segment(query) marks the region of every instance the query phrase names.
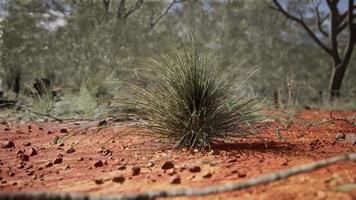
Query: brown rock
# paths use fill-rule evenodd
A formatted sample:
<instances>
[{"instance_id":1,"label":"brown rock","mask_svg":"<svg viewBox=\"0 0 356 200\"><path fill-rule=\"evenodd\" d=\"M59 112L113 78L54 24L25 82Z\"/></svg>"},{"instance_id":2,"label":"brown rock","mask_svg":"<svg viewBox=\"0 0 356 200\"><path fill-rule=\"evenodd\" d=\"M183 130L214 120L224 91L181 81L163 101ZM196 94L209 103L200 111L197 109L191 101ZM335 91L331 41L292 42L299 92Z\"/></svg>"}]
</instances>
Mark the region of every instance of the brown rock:
<instances>
[{"instance_id":1,"label":"brown rock","mask_svg":"<svg viewBox=\"0 0 356 200\"><path fill-rule=\"evenodd\" d=\"M9 141L4 141L2 145L2 148L15 148L15 146L14 142L7 140Z\"/></svg>"},{"instance_id":2,"label":"brown rock","mask_svg":"<svg viewBox=\"0 0 356 200\"><path fill-rule=\"evenodd\" d=\"M112 180L113 182L118 183L122 183L120 184L124 183L125 179L125 177L120 175L120 176L113 177Z\"/></svg>"},{"instance_id":3,"label":"brown rock","mask_svg":"<svg viewBox=\"0 0 356 200\"><path fill-rule=\"evenodd\" d=\"M97 168L100 167L104 166L103 165L103 162L100 160L98 160L94 162L93 166Z\"/></svg>"},{"instance_id":4,"label":"brown rock","mask_svg":"<svg viewBox=\"0 0 356 200\"><path fill-rule=\"evenodd\" d=\"M125 167L127 166L123 165L119 167L118 166L118 170L125 170L127 168Z\"/></svg>"},{"instance_id":5,"label":"brown rock","mask_svg":"<svg viewBox=\"0 0 356 200\"><path fill-rule=\"evenodd\" d=\"M191 166L187 169L192 173L197 173L201 171L201 168L198 166Z\"/></svg>"},{"instance_id":6,"label":"brown rock","mask_svg":"<svg viewBox=\"0 0 356 200\"><path fill-rule=\"evenodd\" d=\"M203 178L211 178L212 177L212 173L210 172L205 172L207 173L203 174Z\"/></svg>"},{"instance_id":7,"label":"brown rock","mask_svg":"<svg viewBox=\"0 0 356 200\"><path fill-rule=\"evenodd\" d=\"M16 175L15 174L14 172L8 172L8 176L12 177Z\"/></svg>"},{"instance_id":8,"label":"brown rock","mask_svg":"<svg viewBox=\"0 0 356 200\"><path fill-rule=\"evenodd\" d=\"M62 128L61 130L60 128L60 133L69 133L68 129L66 128Z\"/></svg>"},{"instance_id":9,"label":"brown rock","mask_svg":"<svg viewBox=\"0 0 356 200\"><path fill-rule=\"evenodd\" d=\"M18 155L19 159L24 162L30 161L29 160L29 156L23 153L22 153Z\"/></svg>"},{"instance_id":10,"label":"brown rock","mask_svg":"<svg viewBox=\"0 0 356 200\"><path fill-rule=\"evenodd\" d=\"M35 148L31 147L32 148L29 148L28 154L30 155L28 156L33 156L38 154Z\"/></svg>"},{"instance_id":11,"label":"brown rock","mask_svg":"<svg viewBox=\"0 0 356 200\"><path fill-rule=\"evenodd\" d=\"M76 150L72 147L71 147L65 152L69 154L70 153L74 153L75 151Z\"/></svg>"},{"instance_id":12,"label":"brown rock","mask_svg":"<svg viewBox=\"0 0 356 200\"><path fill-rule=\"evenodd\" d=\"M85 158L82 157L78 158L78 161L83 161L84 159Z\"/></svg>"},{"instance_id":13,"label":"brown rock","mask_svg":"<svg viewBox=\"0 0 356 200\"><path fill-rule=\"evenodd\" d=\"M31 146L31 142L24 142L23 145L26 146Z\"/></svg>"},{"instance_id":14,"label":"brown rock","mask_svg":"<svg viewBox=\"0 0 356 200\"><path fill-rule=\"evenodd\" d=\"M244 172L238 172L238 176L239 178L243 178L247 176L248 175Z\"/></svg>"},{"instance_id":15,"label":"brown rock","mask_svg":"<svg viewBox=\"0 0 356 200\"><path fill-rule=\"evenodd\" d=\"M58 164L62 163L63 159L62 157L57 157L53 162L53 164Z\"/></svg>"},{"instance_id":16,"label":"brown rock","mask_svg":"<svg viewBox=\"0 0 356 200\"><path fill-rule=\"evenodd\" d=\"M170 161L165 161L165 162L161 167L161 169L166 170L173 168L174 168L174 164Z\"/></svg>"},{"instance_id":17,"label":"brown rock","mask_svg":"<svg viewBox=\"0 0 356 200\"><path fill-rule=\"evenodd\" d=\"M179 175L175 175L171 177L170 180L170 184L180 184L181 183L181 179Z\"/></svg>"},{"instance_id":18,"label":"brown rock","mask_svg":"<svg viewBox=\"0 0 356 200\"><path fill-rule=\"evenodd\" d=\"M147 165L147 167L150 167L148 168L153 167L154 167L154 163L153 162L149 162Z\"/></svg>"},{"instance_id":19,"label":"brown rock","mask_svg":"<svg viewBox=\"0 0 356 200\"><path fill-rule=\"evenodd\" d=\"M102 179L96 179L94 180L95 184L99 184L97 185L102 184L104 183L104 180Z\"/></svg>"},{"instance_id":20,"label":"brown rock","mask_svg":"<svg viewBox=\"0 0 356 200\"><path fill-rule=\"evenodd\" d=\"M137 166L133 166L132 169L132 176L136 176L140 174L141 168Z\"/></svg>"},{"instance_id":21,"label":"brown rock","mask_svg":"<svg viewBox=\"0 0 356 200\"><path fill-rule=\"evenodd\" d=\"M50 162L45 163L44 167L49 168L47 167L52 167L53 165L53 163L49 161Z\"/></svg>"},{"instance_id":22,"label":"brown rock","mask_svg":"<svg viewBox=\"0 0 356 200\"><path fill-rule=\"evenodd\" d=\"M70 169L70 165L66 164L64 167L64 170L69 170Z\"/></svg>"},{"instance_id":23,"label":"brown rock","mask_svg":"<svg viewBox=\"0 0 356 200\"><path fill-rule=\"evenodd\" d=\"M173 176L173 175L177 174L174 168L170 169L167 171L167 173L169 176Z\"/></svg>"}]
</instances>

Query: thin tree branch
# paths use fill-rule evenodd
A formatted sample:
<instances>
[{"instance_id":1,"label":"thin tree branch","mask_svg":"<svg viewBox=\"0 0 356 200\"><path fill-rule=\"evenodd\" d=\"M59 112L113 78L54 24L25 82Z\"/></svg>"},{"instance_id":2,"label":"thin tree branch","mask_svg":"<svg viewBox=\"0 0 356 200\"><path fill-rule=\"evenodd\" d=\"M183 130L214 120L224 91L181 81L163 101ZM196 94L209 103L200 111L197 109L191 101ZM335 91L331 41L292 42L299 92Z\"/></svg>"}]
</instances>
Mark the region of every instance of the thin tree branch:
<instances>
[{"instance_id":1,"label":"thin tree branch","mask_svg":"<svg viewBox=\"0 0 356 200\"><path fill-rule=\"evenodd\" d=\"M59 193L38 193L34 192L28 193L24 192L20 193L0 193L0 199L25 200L48 200L52 199L61 200L122 200L145 200L168 197L191 196L198 196L216 194L224 192L228 192L235 191L259 185L270 183L279 180L288 178L288 177L307 172L331 165L341 161L356 161L356 153L349 153L310 163L275 172L254 178L249 179L243 182L231 183L205 187L197 189L185 189L167 190L147 192L126 195L96 196L85 194Z\"/></svg>"},{"instance_id":2,"label":"thin tree branch","mask_svg":"<svg viewBox=\"0 0 356 200\"><path fill-rule=\"evenodd\" d=\"M131 14L137 10L143 5L144 1L145 0L137 0L134 6L124 14L123 18L125 19L128 18Z\"/></svg>"},{"instance_id":3,"label":"thin tree branch","mask_svg":"<svg viewBox=\"0 0 356 200\"><path fill-rule=\"evenodd\" d=\"M319 6L321 4L319 4L315 6L316 20L317 20L316 23L319 30L325 37L328 37L329 36L328 32L325 31L322 26L325 21L329 16L329 14L325 16L325 17L321 19L320 15Z\"/></svg>"},{"instance_id":4,"label":"thin tree branch","mask_svg":"<svg viewBox=\"0 0 356 200\"><path fill-rule=\"evenodd\" d=\"M273 0L274 3L276 7L272 10L276 10L282 13L285 17L294 21L300 24L306 31L311 38L324 50L327 54L332 55L332 50L329 48L322 42L305 22L303 19L304 18L299 18L293 15L292 15L285 10L279 2L278 0ZM301 13L299 13L301 16L302 17Z\"/></svg>"},{"instance_id":5,"label":"thin tree branch","mask_svg":"<svg viewBox=\"0 0 356 200\"><path fill-rule=\"evenodd\" d=\"M166 15L167 15L170 10L174 5L174 4L182 2L182 1L177 0L173 0L164 11L164 12L160 14L157 18L152 20L149 26L149 30L153 29L156 24Z\"/></svg>"}]
</instances>

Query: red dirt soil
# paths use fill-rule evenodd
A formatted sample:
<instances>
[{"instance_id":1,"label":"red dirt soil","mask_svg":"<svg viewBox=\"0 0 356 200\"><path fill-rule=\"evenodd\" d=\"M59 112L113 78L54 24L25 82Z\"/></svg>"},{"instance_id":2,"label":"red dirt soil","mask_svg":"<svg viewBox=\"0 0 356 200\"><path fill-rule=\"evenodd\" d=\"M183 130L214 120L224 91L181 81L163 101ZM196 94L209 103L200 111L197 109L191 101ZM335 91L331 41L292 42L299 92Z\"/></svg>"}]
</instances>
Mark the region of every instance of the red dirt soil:
<instances>
[{"instance_id":1,"label":"red dirt soil","mask_svg":"<svg viewBox=\"0 0 356 200\"><path fill-rule=\"evenodd\" d=\"M70 192L96 194L117 194L179 188L195 188L231 182L238 182L267 173L350 152L356 152L356 145L352 144L356 131L356 112L334 112L331 117L329 111L307 110L297 115L287 129L285 123L271 122L257 126L258 137L251 137L231 139L225 142L217 141L213 146L214 152L207 153L197 152L189 152L183 149L172 149L172 144L153 136L143 129L134 128L126 123L113 127L100 130L95 127L87 129L82 128L88 126L86 122L74 123L57 123L53 122L24 124L7 122L0 123L0 142L12 141L16 147L10 148L0 148L0 192L38 191L55 192ZM350 183L356 184L356 162L340 162L340 163L311 172L298 175L266 185L258 186L238 191L200 197L192 197L196 199L349 199L356 199L356 189L343 192L336 190L338 186ZM162 170L161 167L165 161L170 161L175 165L174 169ZM170 184L173 174L179 174L182 183L176 184ZM123 183L114 182L111 178L120 176L125 178ZM133 166L142 168L137 176L132 175ZM64 139L63 144L53 144L57 136ZM336 140L337 133L345 133L346 139ZM37 155L29 156L28 162L25 157L31 153L31 147L37 151ZM191 166L199 166L202 171L194 172L190 171ZM278 139L275 133L278 127L284 140ZM323 120L331 120L320 124L308 126L307 122L319 123ZM66 153L73 146L74 152ZM104 152L100 148L107 143ZM185 197L179 197L174 199L185 199Z\"/></svg>"}]
</instances>

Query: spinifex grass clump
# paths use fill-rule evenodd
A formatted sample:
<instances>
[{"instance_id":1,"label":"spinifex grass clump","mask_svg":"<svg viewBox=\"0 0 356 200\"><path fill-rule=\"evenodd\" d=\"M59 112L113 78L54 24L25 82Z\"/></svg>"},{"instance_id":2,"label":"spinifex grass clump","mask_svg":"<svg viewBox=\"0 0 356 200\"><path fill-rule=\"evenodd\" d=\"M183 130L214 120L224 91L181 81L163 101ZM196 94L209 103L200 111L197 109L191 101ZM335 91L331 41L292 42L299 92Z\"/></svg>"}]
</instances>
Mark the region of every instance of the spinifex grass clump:
<instances>
[{"instance_id":1,"label":"spinifex grass clump","mask_svg":"<svg viewBox=\"0 0 356 200\"><path fill-rule=\"evenodd\" d=\"M151 90L144 90L139 94L138 106L143 112L148 122L147 125L151 130L166 136L177 141L177 145L186 147L202 149L209 148L213 138L223 137L230 133L238 134L245 133L247 125L255 121L259 117L258 113L257 100L239 97L235 97L233 89L235 82L231 80L224 79L223 73L219 72L215 66L211 65L208 59L204 58L200 58L194 45L187 45L181 50L177 50L172 54L168 55L164 55L162 61L153 61L153 66L157 73L162 76L163 82L158 86Z\"/></svg>"}]
</instances>

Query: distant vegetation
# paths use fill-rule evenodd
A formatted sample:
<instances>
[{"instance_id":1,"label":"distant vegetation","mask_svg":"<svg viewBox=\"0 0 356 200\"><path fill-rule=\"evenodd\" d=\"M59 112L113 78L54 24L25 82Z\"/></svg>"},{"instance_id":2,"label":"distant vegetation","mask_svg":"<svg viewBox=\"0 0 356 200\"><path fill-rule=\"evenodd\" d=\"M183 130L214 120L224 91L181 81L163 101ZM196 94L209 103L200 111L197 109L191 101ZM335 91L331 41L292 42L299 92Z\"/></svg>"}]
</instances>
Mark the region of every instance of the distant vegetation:
<instances>
[{"instance_id":1,"label":"distant vegetation","mask_svg":"<svg viewBox=\"0 0 356 200\"><path fill-rule=\"evenodd\" d=\"M258 67L259 71L247 80L239 90L239 94L246 96L257 96L267 98L278 107L289 105L305 107L336 106L336 108L356 108L356 70L355 56L351 56L340 90L341 101L329 102L330 90L329 82L334 64L327 53L321 50L306 31L296 21L286 19L284 14L270 8L276 5L273 1L201 1L197 0L153 1L137 0L123 1L70 1L60 0L36 1L7 0L0 3L1 24L0 61L0 91L4 92L1 98L11 100L28 99L33 108L43 105L41 112L48 113L53 112L63 115L89 116L106 109L108 99L129 99L133 91L127 85L134 84L148 89L160 81L157 73L148 66L147 59L158 58L190 34L195 38L199 54L214 61L214 66L219 66L220 71L245 73L252 67ZM317 18L313 6L319 5L319 16L325 21L321 30L328 30L328 7L325 0L318 4L314 4L304 1L287 1L281 6L291 14L297 14L302 7L304 20L322 42L329 47L330 43L325 34L319 33ZM53 102L51 98L39 99L26 93L26 88L31 87L36 79L50 80L52 90L60 91L61 100ZM338 35L340 51L344 49L350 36L345 32Z\"/></svg>"}]
</instances>

